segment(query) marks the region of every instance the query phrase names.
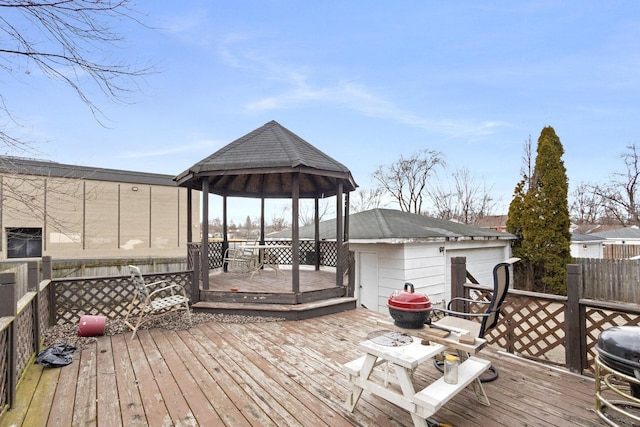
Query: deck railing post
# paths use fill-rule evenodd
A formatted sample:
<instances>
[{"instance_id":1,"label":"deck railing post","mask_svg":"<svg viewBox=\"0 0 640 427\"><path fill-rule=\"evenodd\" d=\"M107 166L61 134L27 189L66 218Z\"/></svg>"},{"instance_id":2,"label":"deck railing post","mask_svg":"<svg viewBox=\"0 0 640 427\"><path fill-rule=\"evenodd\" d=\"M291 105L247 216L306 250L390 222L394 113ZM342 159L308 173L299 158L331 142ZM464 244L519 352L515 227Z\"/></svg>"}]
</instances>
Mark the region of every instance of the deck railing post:
<instances>
[{"instance_id":1,"label":"deck railing post","mask_svg":"<svg viewBox=\"0 0 640 427\"><path fill-rule=\"evenodd\" d=\"M16 388L17 383L16 372L17 367L16 360L16 336L17 322L14 320L17 315L17 303L16 294L15 273L0 273L0 317L15 317L8 329L8 364L7 362L8 378L7 384L8 392L8 399L9 407L15 406Z\"/></svg>"},{"instance_id":2,"label":"deck railing post","mask_svg":"<svg viewBox=\"0 0 640 427\"><path fill-rule=\"evenodd\" d=\"M40 325L40 320L41 316L40 309L40 288L39 290L40 276L39 267L37 261L29 261L27 265L28 266L27 275L28 292L36 292L35 297L31 304L33 304L33 326L34 352L39 350L41 336Z\"/></svg>"},{"instance_id":3,"label":"deck railing post","mask_svg":"<svg viewBox=\"0 0 640 427\"><path fill-rule=\"evenodd\" d=\"M585 335L586 331L584 307L580 305L582 282L582 269L581 265L573 264L567 265L567 300L565 308L565 359L568 367L572 372L581 373L586 366L586 344Z\"/></svg>"},{"instance_id":4,"label":"deck railing post","mask_svg":"<svg viewBox=\"0 0 640 427\"><path fill-rule=\"evenodd\" d=\"M451 299L465 297L465 289L464 285L466 282L466 257L453 257L451 260ZM461 301L455 301L451 308L453 311L466 312L467 306Z\"/></svg>"},{"instance_id":5,"label":"deck railing post","mask_svg":"<svg viewBox=\"0 0 640 427\"><path fill-rule=\"evenodd\" d=\"M43 280L52 279L53 276L52 271L52 260L51 256L43 256L42 259L42 278Z\"/></svg>"}]
</instances>

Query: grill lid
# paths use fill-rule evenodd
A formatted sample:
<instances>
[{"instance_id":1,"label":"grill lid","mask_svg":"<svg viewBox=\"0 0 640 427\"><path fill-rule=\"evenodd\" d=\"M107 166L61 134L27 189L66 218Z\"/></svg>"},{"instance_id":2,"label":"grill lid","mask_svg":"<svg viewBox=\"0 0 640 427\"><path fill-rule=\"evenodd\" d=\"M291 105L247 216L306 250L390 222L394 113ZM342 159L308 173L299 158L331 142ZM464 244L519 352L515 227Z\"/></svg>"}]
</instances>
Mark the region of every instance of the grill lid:
<instances>
[{"instance_id":1,"label":"grill lid","mask_svg":"<svg viewBox=\"0 0 640 427\"><path fill-rule=\"evenodd\" d=\"M636 326L616 326L605 330L600 335L596 345L596 349L602 356L606 360L615 364L621 364L632 369L640 369L640 327Z\"/></svg>"},{"instance_id":2,"label":"grill lid","mask_svg":"<svg viewBox=\"0 0 640 427\"><path fill-rule=\"evenodd\" d=\"M405 283L404 290L401 291L397 290L392 293L388 300L387 305L389 307L404 311L422 311L431 310L432 308L431 302L427 296L419 292L415 292L414 285L411 283Z\"/></svg>"}]
</instances>

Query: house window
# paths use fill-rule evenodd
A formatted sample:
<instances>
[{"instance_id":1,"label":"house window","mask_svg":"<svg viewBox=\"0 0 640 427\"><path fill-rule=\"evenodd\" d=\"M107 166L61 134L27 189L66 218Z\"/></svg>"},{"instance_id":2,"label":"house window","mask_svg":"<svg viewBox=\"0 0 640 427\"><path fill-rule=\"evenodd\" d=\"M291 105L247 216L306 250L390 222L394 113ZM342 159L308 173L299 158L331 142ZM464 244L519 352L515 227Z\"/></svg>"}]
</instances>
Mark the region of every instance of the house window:
<instances>
[{"instance_id":1,"label":"house window","mask_svg":"<svg viewBox=\"0 0 640 427\"><path fill-rule=\"evenodd\" d=\"M42 228L7 228L7 258L23 258L42 257Z\"/></svg>"}]
</instances>

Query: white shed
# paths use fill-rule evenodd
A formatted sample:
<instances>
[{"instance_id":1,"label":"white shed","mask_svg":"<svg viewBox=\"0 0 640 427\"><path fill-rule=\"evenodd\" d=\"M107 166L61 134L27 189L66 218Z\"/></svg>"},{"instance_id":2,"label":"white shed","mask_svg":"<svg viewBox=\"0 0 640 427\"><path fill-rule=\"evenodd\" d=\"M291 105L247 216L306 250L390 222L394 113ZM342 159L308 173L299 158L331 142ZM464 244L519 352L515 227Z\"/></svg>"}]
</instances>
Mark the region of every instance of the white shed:
<instances>
[{"instance_id":1,"label":"white shed","mask_svg":"<svg viewBox=\"0 0 640 427\"><path fill-rule=\"evenodd\" d=\"M590 258L603 259L603 244L606 240L606 238L596 236L571 232L571 239L570 252L572 257L577 258Z\"/></svg>"},{"instance_id":2,"label":"white shed","mask_svg":"<svg viewBox=\"0 0 640 427\"><path fill-rule=\"evenodd\" d=\"M512 234L390 209L374 209L349 215L349 250L355 252L355 292L360 305L384 313L388 313L387 300L394 290L403 289L406 282L412 283L416 290L427 295L434 304L450 300L450 261L452 257L466 257L467 271L482 284L493 285L492 269L496 264L511 257L511 241L516 238ZM334 220L320 222L320 239L333 240L335 236ZM314 226L300 227L300 239L313 238Z\"/></svg>"}]
</instances>

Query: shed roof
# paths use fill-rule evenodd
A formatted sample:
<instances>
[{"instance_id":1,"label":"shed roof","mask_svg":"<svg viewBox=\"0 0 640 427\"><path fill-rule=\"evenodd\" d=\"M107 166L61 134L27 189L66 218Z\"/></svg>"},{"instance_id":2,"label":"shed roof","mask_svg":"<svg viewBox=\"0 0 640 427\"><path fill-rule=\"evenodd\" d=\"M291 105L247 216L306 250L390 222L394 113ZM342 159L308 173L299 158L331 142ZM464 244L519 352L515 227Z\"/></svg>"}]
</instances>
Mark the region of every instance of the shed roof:
<instances>
[{"instance_id":1,"label":"shed roof","mask_svg":"<svg viewBox=\"0 0 640 427\"><path fill-rule=\"evenodd\" d=\"M179 185L202 190L202 180L208 179L210 183L210 192L215 194L242 197L253 197L278 198L291 197L293 186L293 174L300 173L300 197L307 198L331 196L337 194L338 182L343 181L343 192L353 191L357 187L348 168L341 163L333 159L275 121L270 121L261 127L236 140L195 164L175 178Z\"/></svg>"},{"instance_id":2,"label":"shed roof","mask_svg":"<svg viewBox=\"0 0 640 427\"><path fill-rule=\"evenodd\" d=\"M606 238L597 236L598 235L583 234L579 233L571 232L571 241L574 242L586 243L589 242L595 243L598 242L603 242L607 239Z\"/></svg>"},{"instance_id":3,"label":"shed roof","mask_svg":"<svg viewBox=\"0 0 640 427\"><path fill-rule=\"evenodd\" d=\"M417 214L390 209L374 209L349 215L349 240L436 240L481 238L504 239L515 239L512 234ZM335 238L335 219L320 222L320 239L330 240ZM314 239L314 225L308 225L300 228L300 239ZM290 237L290 231L284 231L268 237Z\"/></svg>"}]
</instances>

